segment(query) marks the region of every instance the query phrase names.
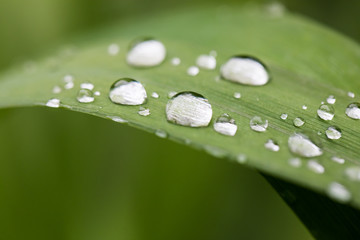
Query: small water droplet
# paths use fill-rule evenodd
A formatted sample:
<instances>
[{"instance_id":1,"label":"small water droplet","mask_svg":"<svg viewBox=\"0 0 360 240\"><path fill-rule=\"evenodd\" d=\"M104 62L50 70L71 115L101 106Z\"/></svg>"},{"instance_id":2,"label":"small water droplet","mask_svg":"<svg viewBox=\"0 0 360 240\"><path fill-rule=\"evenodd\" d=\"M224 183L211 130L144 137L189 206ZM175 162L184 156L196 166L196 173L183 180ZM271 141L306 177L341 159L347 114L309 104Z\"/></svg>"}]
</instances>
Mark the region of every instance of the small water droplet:
<instances>
[{"instance_id":1,"label":"small water droplet","mask_svg":"<svg viewBox=\"0 0 360 240\"><path fill-rule=\"evenodd\" d=\"M132 66L139 67L147 67L156 66L162 63L165 58L166 54L166 49L164 45L159 41L151 39L144 39L139 41L135 41L132 45L127 55L127 63Z\"/></svg>"},{"instance_id":2,"label":"small water droplet","mask_svg":"<svg viewBox=\"0 0 360 240\"><path fill-rule=\"evenodd\" d=\"M322 119L327 121L332 120L335 114L335 110L334 109L331 105L326 104L322 104L317 111L318 116Z\"/></svg>"},{"instance_id":3,"label":"small water droplet","mask_svg":"<svg viewBox=\"0 0 360 240\"><path fill-rule=\"evenodd\" d=\"M291 152L300 156L305 157L314 157L319 156L323 154L323 152L319 144L316 144L315 141L308 136L304 134L300 133L296 133L288 138L288 145Z\"/></svg>"},{"instance_id":4,"label":"small water droplet","mask_svg":"<svg viewBox=\"0 0 360 240\"><path fill-rule=\"evenodd\" d=\"M55 98L53 98L49 100L48 101L46 104L47 107L58 108L59 108L60 104L60 100Z\"/></svg>"},{"instance_id":5,"label":"small water droplet","mask_svg":"<svg viewBox=\"0 0 360 240\"><path fill-rule=\"evenodd\" d=\"M73 88L74 87L74 83L72 82L67 82L64 87L64 88L68 90Z\"/></svg>"},{"instance_id":6,"label":"small water droplet","mask_svg":"<svg viewBox=\"0 0 360 240\"><path fill-rule=\"evenodd\" d=\"M336 98L332 95L330 95L327 99L327 103L330 104L335 104L336 100Z\"/></svg>"},{"instance_id":7,"label":"small water droplet","mask_svg":"<svg viewBox=\"0 0 360 240\"><path fill-rule=\"evenodd\" d=\"M268 126L268 120L266 120L258 116L254 116L250 121L250 128L255 131L260 132L265 132Z\"/></svg>"},{"instance_id":8,"label":"small water droplet","mask_svg":"<svg viewBox=\"0 0 360 240\"><path fill-rule=\"evenodd\" d=\"M303 105L302 108L303 110L307 110L307 106L305 105Z\"/></svg>"},{"instance_id":9,"label":"small water droplet","mask_svg":"<svg viewBox=\"0 0 360 240\"><path fill-rule=\"evenodd\" d=\"M297 168L301 167L302 163L301 159L299 158L290 158L288 161L289 165L293 167Z\"/></svg>"},{"instance_id":10,"label":"small water droplet","mask_svg":"<svg viewBox=\"0 0 360 240\"><path fill-rule=\"evenodd\" d=\"M284 113L283 114L282 113L280 117L282 120L286 120L288 116L288 114Z\"/></svg>"},{"instance_id":11,"label":"small water droplet","mask_svg":"<svg viewBox=\"0 0 360 240\"><path fill-rule=\"evenodd\" d=\"M273 140L271 139L269 139L264 145L266 149L267 149L271 151L278 152L280 149L279 145Z\"/></svg>"},{"instance_id":12,"label":"small water droplet","mask_svg":"<svg viewBox=\"0 0 360 240\"><path fill-rule=\"evenodd\" d=\"M72 82L74 81L74 77L71 75L65 75L63 79L65 83Z\"/></svg>"},{"instance_id":13,"label":"small water droplet","mask_svg":"<svg viewBox=\"0 0 360 240\"><path fill-rule=\"evenodd\" d=\"M266 10L269 14L271 16L275 18L276 17L282 17L284 14L286 10L285 6L282 3L278 2L272 2L266 6Z\"/></svg>"},{"instance_id":14,"label":"small water droplet","mask_svg":"<svg viewBox=\"0 0 360 240\"><path fill-rule=\"evenodd\" d=\"M212 108L210 104L206 98L199 94L192 92L181 92L172 97L168 102L166 106L166 113L168 121L176 124L184 126L197 127L203 127L208 126L211 120L212 116Z\"/></svg>"},{"instance_id":15,"label":"small water droplet","mask_svg":"<svg viewBox=\"0 0 360 240\"><path fill-rule=\"evenodd\" d=\"M171 63L173 66L177 66L180 65L181 61L181 59L177 57L175 57L171 59Z\"/></svg>"},{"instance_id":16,"label":"small water droplet","mask_svg":"<svg viewBox=\"0 0 360 240\"><path fill-rule=\"evenodd\" d=\"M96 96L100 96L101 95L100 91L95 91L94 94Z\"/></svg>"},{"instance_id":17,"label":"small water droplet","mask_svg":"<svg viewBox=\"0 0 360 240\"><path fill-rule=\"evenodd\" d=\"M204 148L205 151L211 155L219 158L223 158L227 156L228 154L228 152L220 148L213 146L209 145L205 145Z\"/></svg>"},{"instance_id":18,"label":"small water droplet","mask_svg":"<svg viewBox=\"0 0 360 240\"><path fill-rule=\"evenodd\" d=\"M150 114L150 109L142 107L141 106L138 112L139 115L144 116L149 116Z\"/></svg>"},{"instance_id":19,"label":"small water droplet","mask_svg":"<svg viewBox=\"0 0 360 240\"><path fill-rule=\"evenodd\" d=\"M341 138L342 135L341 130L341 129L335 126L330 126L325 132L328 139L336 140L337 139Z\"/></svg>"},{"instance_id":20,"label":"small water droplet","mask_svg":"<svg viewBox=\"0 0 360 240\"><path fill-rule=\"evenodd\" d=\"M197 59L196 61L196 65L201 68L209 70L212 70L216 68L216 60L214 56L208 55L200 55Z\"/></svg>"},{"instance_id":21,"label":"small water droplet","mask_svg":"<svg viewBox=\"0 0 360 240\"><path fill-rule=\"evenodd\" d=\"M239 83L241 84L257 86L265 85L270 79L268 72L264 64L257 59L252 57L244 56L237 56L229 59L226 63L222 65L220 71L223 78L230 81Z\"/></svg>"},{"instance_id":22,"label":"small water droplet","mask_svg":"<svg viewBox=\"0 0 360 240\"><path fill-rule=\"evenodd\" d=\"M339 183L335 182L332 182L328 187L327 192L328 196L333 199L341 203L345 203L350 201L351 199L351 194L347 188Z\"/></svg>"},{"instance_id":23,"label":"small water droplet","mask_svg":"<svg viewBox=\"0 0 360 240\"><path fill-rule=\"evenodd\" d=\"M303 118L299 117L298 117L294 119L293 122L294 126L296 127L300 127L304 125L305 124L305 120Z\"/></svg>"},{"instance_id":24,"label":"small water droplet","mask_svg":"<svg viewBox=\"0 0 360 240\"><path fill-rule=\"evenodd\" d=\"M330 159L333 161L340 164L344 164L345 163L345 159L335 156L334 156Z\"/></svg>"},{"instance_id":25,"label":"small water droplet","mask_svg":"<svg viewBox=\"0 0 360 240\"><path fill-rule=\"evenodd\" d=\"M219 116L213 126L215 131L221 134L229 136L233 136L236 134L237 130L237 126L234 119L233 119L227 114L222 114L220 117Z\"/></svg>"},{"instance_id":26,"label":"small water droplet","mask_svg":"<svg viewBox=\"0 0 360 240\"><path fill-rule=\"evenodd\" d=\"M77 101L81 103L90 103L94 101L94 95L92 91L88 89L80 89L77 95Z\"/></svg>"},{"instance_id":27,"label":"small water droplet","mask_svg":"<svg viewBox=\"0 0 360 240\"><path fill-rule=\"evenodd\" d=\"M159 94L155 92L152 92L151 97L157 99L159 98Z\"/></svg>"},{"instance_id":28,"label":"small water droplet","mask_svg":"<svg viewBox=\"0 0 360 240\"><path fill-rule=\"evenodd\" d=\"M350 98L355 98L355 94L353 92L349 92L347 93Z\"/></svg>"},{"instance_id":29,"label":"small water droplet","mask_svg":"<svg viewBox=\"0 0 360 240\"><path fill-rule=\"evenodd\" d=\"M54 94L58 94L62 91L61 87L57 86L54 86L52 91Z\"/></svg>"},{"instance_id":30,"label":"small water droplet","mask_svg":"<svg viewBox=\"0 0 360 240\"><path fill-rule=\"evenodd\" d=\"M119 52L120 50L120 48L117 44L113 43L114 44L110 44L108 47L108 54L112 56L116 56Z\"/></svg>"},{"instance_id":31,"label":"small water droplet","mask_svg":"<svg viewBox=\"0 0 360 240\"><path fill-rule=\"evenodd\" d=\"M241 97L241 93L237 92L235 92L233 96L235 97L233 98L240 99Z\"/></svg>"},{"instance_id":32,"label":"small water droplet","mask_svg":"<svg viewBox=\"0 0 360 240\"><path fill-rule=\"evenodd\" d=\"M325 170L324 166L320 164L320 163L315 160L309 160L307 163L307 165L308 169L309 169L315 173L319 174L323 174L325 171Z\"/></svg>"},{"instance_id":33,"label":"small water droplet","mask_svg":"<svg viewBox=\"0 0 360 240\"><path fill-rule=\"evenodd\" d=\"M346 168L344 174L345 172L345 175L349 180L354 181L360 181L360 167L356 166L354 166Z\"/></svg>"},{"instance_id":34,"label":"small water droplet","mask_svg":"<svg viewBox=\"0 0 360 240\"><path fill-rule=\"evenodd\" d=\"M247 162L247 157L246 155L241 153L242 154L238 154L235 159L236 162L242 164L243 164Z\"/></svg>"},{"instance_id":35,"label":"small water droplet","mask_svg":"<svg viewBox=\"0 0 360 240\"><path fill-rule=\"evenodd\" d=\"M217 52L215 50L211 50L209 54L210 56L217 57Z\"/></svg>"},{"instance_id":36,"label":"small water droplet","mask_svg":"<svg viewBox=\"0 0 360 240\"><path fill-rule=\"evenodd\" d=\"M91 83L81 83L80 86L80 88L85 89L87 89L91 91L94 89L94 85Z\"/></svg>"},{"instance_id":37,"label":"small water droplet","mask_svg":"<svg viewBox=\"0 0 360 240\"><path fill-rule=\"evenodd\" d=\"M191 76L194 76L198 75L199 72L199 68L195 66L192 66L188 68L187 73L187 74Z\"/></svg>"},{"instance_id":38,"label":"small water droplet","mask_svg":"<svg viewBox=\"0 0 360 240\"><path fill-rule=\"evenodd\" d=\"M128 78L123 78L118 80L111 86L109 94L111 101L117 104L126 105L140 105L144 103L146 101L147 97L146 91L142 84L139 82L135 80Z\"/></svg>"},{"instance_id":39,"label":"small water droplet","mask_svg":"<svg viewBox=\"0 0 360 240\"><path fill-rule=\"evenodd\" d=\"M159 129L158 129L155 131L155 135L161 138L166 138L167 136L167 132L163 130Z\"/></svg>"},{"instance_id":40,"label":"small water droplet","mask_svg":"<svg viewBox=\"0 0 360 240\"><path fill-rule=\"evenodd\" d=\"M347 116L353 119L360 119L360 103L355 102L350 104L347 107L345 112Z\"/></svg>"},{"instance_id":41,"label":"small water droplet","mask_svg":"<svg viewBox=\"0 0 360 240\"><path fill-rule=\"evenodd\" d=\"M128 121L120 117L116 116L109 116L107 117L114 121L120 123L127 123Z\"/></svg>"},{"instance_id":42,"label":"small water droplet","mask_svg":"<svg viewBox=\"0 0 360 240\"><path fill-rule=\"evenodd\" d=\"M169 92L167 97L170 99L176 95L178 93L174 91L171 91Z\"/></svg>"}]
</instances>

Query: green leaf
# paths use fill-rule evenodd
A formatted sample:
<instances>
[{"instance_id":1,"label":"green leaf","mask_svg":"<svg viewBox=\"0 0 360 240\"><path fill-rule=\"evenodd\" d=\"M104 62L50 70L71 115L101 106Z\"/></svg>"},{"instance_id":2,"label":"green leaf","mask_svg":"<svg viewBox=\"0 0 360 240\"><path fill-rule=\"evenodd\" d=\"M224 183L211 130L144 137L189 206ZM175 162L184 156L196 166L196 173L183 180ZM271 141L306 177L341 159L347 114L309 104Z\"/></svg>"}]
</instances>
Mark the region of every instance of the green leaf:
<instances>
[{"instance_id":1,"label":"green leaf","mask_svg":"<svg viewBox=\"0 0 360 240\"><path fill-rule=\"evenodd\" d=\"M159 130L166 131L168 138L206 151L215 156L236 159L241 154L246 155L246 164L259 170L325 194L330 184L335 181L345 186L352 195L350 205L360 208L359 182L349 180L343 172L349 167L359 166L360 138L360 126L358 121L348 118L344 113L347 105L357 100L347 97L347 91L360 93L360 48L356 43L324 27L303 18L286 13L282 16L276 16L262 7L250 6L242 8L220 8L196 9L184 12L173 12L151 18L135 19L86 36L71 43L76 47L71 51L61 51L40 61L33 62L24 69L16 67L3 74L0 81L0 107L5 108L23 106L43 106L51 98L56 97L61 100L61 107L110 119L116 116L128 121L129 125L152 132ZM233 138L216 133L211 126L205 128L189 128L167 123L165 115L165 107L168 100L167 96L170 91L193 91L204 95L212 105L215 118L223 113L228 113L236 120L239 130ZM238 85L224 80L214 81L219 74L219 68L230 56L245 54L261 59L267 66L271 75L271 82L264 86L256 87ZM309 170L306 166L308 159L302 159L302 167L296 168L289 165L288 160L293 157L287 146L289 135L302 130L322 133L320 137L325 154L315 159L325 167L325 174L317 174ZM143 83L149 96L153 92L159 93L160 99L149 98L144 106L150 108L152 114L147 117L139 116L139 106L122 106L114 104L108 98L109 89L113 82L121 77L130 77ZM153 68L139 69L128 66L125 61L127 48L134 39L142 36L155 37L163 42L167 49L167 60L161 65ZM198 76L193 77L186 74L187 68L195 63L196 56L216 49L218 65L215 71L201 70ZM76 96L82 82L92 82L101 94L92 104L77 103ZM329 95L334 95L336 99L334 120L326 122L319 119L316 112L321 102L326 100ZM256 115L269 119L269 129L263 133L254 132L249 127L249 119ZM63 77L68 74L73 75L75 80L75 88L56 94L51 92L55 85L64 86ZM342 128L343 136L340 140L328 140L323 132L332 124ZM272 152L264 148L264 143L270 138L279 142L280 152ZM111 56L106 52L110 43L117 43L121 48L118 56ZM293 126L292 120L297 117L302 117L307 123L300 129ZM173 57L180 57L182 62L179 66L172 66L169 60ZM342 165L331 160L332 155L346 159ZM243 96L239 100L233 97L234 92L240 92ZM287 113L289 117L285 121L280 118L281 113ZM302 109L303 104L307 106L307 110Z\"/></svg>"}]
</instances>

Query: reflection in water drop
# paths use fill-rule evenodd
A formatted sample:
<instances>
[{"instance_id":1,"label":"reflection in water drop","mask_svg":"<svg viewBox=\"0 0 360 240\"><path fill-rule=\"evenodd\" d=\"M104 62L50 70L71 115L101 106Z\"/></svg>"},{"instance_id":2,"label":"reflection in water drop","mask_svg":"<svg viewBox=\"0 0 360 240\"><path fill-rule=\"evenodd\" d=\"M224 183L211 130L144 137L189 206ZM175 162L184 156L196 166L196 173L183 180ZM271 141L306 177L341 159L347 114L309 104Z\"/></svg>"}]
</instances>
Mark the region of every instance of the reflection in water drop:
<instances>
[{"instance_id":1,"label":"reflection in water drop","mask_svg":"<svg viewBox=\"0 0 360 240\"><path fill-rule=\"evenodd\" d=\"M254 116L250 121L250 128L255 131L260 132L265 132L268 126L268 120L262 119L262 118L258 116Z\"/></svg>"},{"instance_id":2,"label":"reflection in water drop","mask_svg":"<svg viewBox=\"0 0 360 240\"><path fill-rule=\"evenodd\" d=\"M327 103L330 104L335 104L336 100L336 98L332 95L330 95L327 99Z\"/></svg>"},{"instance_id":3,"label":"reflection in water drop","mask_svg":"<svg viewBox=\"0 0 360 240\"><path fill-rule=\"evenodd\" d=\"M335 126L330 126L325 132L328 139L337 140L335 139L340 139L342 135L341 130L341 129Z\"/></svg>"},{"instance_id":4,"label":"reflection in water drop","mask_svg":"<svg viewBox=\"0 0 360 240\"><path fill-rule=\"evenodd\" d=\"M284 113L283 114L282 113L280 117L282 120L286 120L288 116L288 114Z\"/></svg>"},{"instance_id":5,"label":"reflection in water drop","mask_svg":"<svg viewBox=\"0 0 360 240\"><path fill-rule=\"evenodd\" d=\"M347 116L353 119L360 119L360 103L355 102L350 104L347 107L345 112Z\"/></svg>"},{"instance_id":6,"label":"reflection in water drop","mask_svg":"<svg viewBox=\"0 0 360 240\"><path fill-rule=\"evenodd\" d=\"M80 89L77 95L77 101L81 103L90 103L94 101L94 95L92 91L87 89Z\"/></svg>"},{"instance_id":7,"label":"reflection in water drop","mask_svg":"<svg viewBox=\"0 0 360 240\"><path fill-rule=\"evenodd\" d=\"M150 109L142 107L141 106L138 112L139 115L144 116L149 116L150 114Z\"/></svg>"},{"instance_id":8,"label":"reflection in water drop","mask_svg":"<svg viewBox=\"0 0 360 240\"><path fill-rule=\"evenodd\" d=\"M334 108L330 105L326 104L322 104L317 111L318 116L322 119L327 121L332 120L335 114L335 112Z\"/></svg>"}]
</instances>

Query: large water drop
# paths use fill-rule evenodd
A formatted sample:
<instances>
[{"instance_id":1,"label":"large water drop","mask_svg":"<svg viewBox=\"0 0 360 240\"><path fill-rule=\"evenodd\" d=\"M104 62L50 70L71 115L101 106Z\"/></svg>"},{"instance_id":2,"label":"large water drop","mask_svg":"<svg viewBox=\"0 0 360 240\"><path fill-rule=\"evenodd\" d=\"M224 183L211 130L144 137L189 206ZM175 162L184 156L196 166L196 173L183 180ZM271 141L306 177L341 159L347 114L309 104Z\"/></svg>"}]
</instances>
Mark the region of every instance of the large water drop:
<instances>
[{"instance_id":1,"label":"large water drop","mask_svg":"<svg viewBox=\"0 0 360 240\"><path fill-rule=\"evenodd\" d=\"M322 150L318 144L315 144L313 140L309 138L306 134L296 133L288 138L288 145L291 152L300 156L305 157L314 157L319 156L323 154Z\"/></svg>"},{"instance_id":2,"label":"large water drop","mask_svg":"<svg viewBox=\"0 0 360 240\"><path fill-rule=\"evenodd\" d=\"M132 46L127 55L127 63L132 66L139 67L149 67L156 66L160 64L164 61L166 54L166 49L164 45L159 41L151 39L145 39L147 40L139 41L135 42Z\"/></svg>"},{"instance_id":3,"label":"large water drop","mask_svg":"<svg viewBox=\"0 0 360 240\"><path fill-rule=\"evenodd\" d=\"M144 103L146 101L147 97L146 91L142 84L139 82L129 78L123 78L118 80L111 86L109 94L111 101L117 104L128 105L140 105Z\"/></svg>"}]
</instances>

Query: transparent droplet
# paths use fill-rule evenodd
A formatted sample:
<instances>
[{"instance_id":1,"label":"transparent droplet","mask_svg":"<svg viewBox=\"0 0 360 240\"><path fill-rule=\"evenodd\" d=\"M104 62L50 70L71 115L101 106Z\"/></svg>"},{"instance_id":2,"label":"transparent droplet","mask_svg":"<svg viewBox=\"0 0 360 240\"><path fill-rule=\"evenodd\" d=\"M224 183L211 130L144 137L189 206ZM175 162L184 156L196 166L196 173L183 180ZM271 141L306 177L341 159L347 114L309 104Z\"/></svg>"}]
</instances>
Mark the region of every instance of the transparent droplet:
<instances>
[{"instance_id":1,"label":"transparent droplet","mask_svg":"<svg viewBox=\"0 0 360 240\"><path fill-rule=\"evenodd\" d=\"M297 168L301 167L302 163L301 159L299 158L290 158L288 161L289 165L293 167Z\"/></svg>"},{"instance_id":2,"label":"transparent droplet","mask_svg":"<svg viewBox=\"0 0 360 240\"><path fill-rule=\"evenodd\" d=\"M335 156L334 156L330 159L333 161L340 164L344 164L345 163L345 159Z\"/></svg>"},{"instance_id":3,"label":"transparent droplet","mask_svg":"<svg viewBox=\"0 0 360 240\"><path fill-rule=\"evenodd\" d=\"M164 61L166 54L166 49L164 45L159 41L151 39L147 39L139 41L135 41L132 45L127 55L127 63L132 66L139 67L147 67L156 66L160 64Z\"/></svg>"},{"instance_id":4,"label":"transparent droplet","mask_svg":"<svg viewBox=\"0 0 360 240\"><path fill-rule=\"evenodd\" d=\"M355 94L352 92L348 92L348 96L351 98L355 98Z\"/></svg>"},{"instance_id":5,"label":"transparent droplet","mask_svg":"<svg viewBox=\"0 0 360 240\"><path fill-rule=\"evenodd\" d=\"M55 98L53 98L49 100L48 101L46 104L47 107L58 108L59 108L60 104L60 100Z\"/></svg>"},{"instance_id":6,"label":"transparent droplet","mask_svg":"<svg viewBox=\"0 0 360 240\"><path fill-rule=\"evenodd\" d=\"M221 116L216 119L216 121L213 126L215 131L221 134L229 136L233 136L236 134L237 130L237 126L234 119L233 119L227 114L222 114Z\"/></svg>"},{"instance_id":7,"label":"transparent droplet","mask_svg":"<svg viewBox=\"0 0 360 240\"><path fill-rule=\"evenodd\" d=\"M318 116L322 119L328 121L328 120L332 120L335 114L335 110L334 109L331 105L326 104L322 104L324 105L321 105L317 111Z\"/></svg>"},{"instance_id":8,"label":"transparent droplet","mask_svg":"<svg viewBox=\"0 0 360 240\"><path fill-rule=\"evenodd\" d=\"M345 203L350 201L351 199L351 194L347 188L341 184L336 182L331 182L327 189L327 193L329 197L341 203Z\"/></svg>"},{"instance_id":9,"label":"transparent droplet","mask_svg":"<svg viewBox=\"0 0 360 240\"><path fill-rule=\"evenodd\" d=\"M171 59L171 63L173 66L177 66L180 65L181 61L181 59L177 57Z\"/></svg>"},{"instance_id":10,"label":"transparent droplet","mask_svg":"<svg viewBox=\"0 0 360 240\"><path fill-rule=\"evenodd\" d=\"M235 162L239 162L237 163L243 164L247 162L247 156L246 155L241 153L242 154L239 154L237 155L235 160L237 161Z\"/></svg>"},{"instance_id":11,"label":"transparent droplet","mask_svg":"<svg viewBox=\"0 0 360 240\"><path fill-rule=\"evenodd\" d=\"M330 126L325 132L328 139L336 140L337 139L341 138L342 135L341 130L341 129L335 126Z\"/></svg>"},{"instance_id":12,"label":"transparent droplet","mask_svg":"<svg viewBox=\"0 0 360 240\"><path fill-rule=\"evenodd\" d=\"M229 59L226 63L222 65L220 71L223 78L230 81L239 83L241 84L257 86L265 85L270 79L268 72L264 64L257 59L252 57L244 56L237 56Z\"/></svg>"},{"instance_id":13,"label":"transparent droplet","mask_svg":"<svg viewBox=\"0 0 360 240\"><path fill-rule=\"evenodd\" d=\"M74 86L74 82L70 81L68 82L64 85L64 87L67 91L68 90L73 88Z\"/></svg>"},{"instance_id":14,"label":"transparent droplet","mask_svg":"<svg viewBox=\"0 0 360 240\"><path fill-rule=\"evenodd\" d=\"M85 89L91 90L91 92L94 88L94 85L91 83L81 83L80 86L80 88Z\"/></svg>"},{"instance_id":15,"label":"transparent droplet","mask_svg":"<svg viewBox=\"0 0 360 240\"><path fill-rule=\"evenodd\" d=\"M197 59L196 61L196 65L201 68L209 70L212 70L216 68L216 60L214 56L208 55L200 55Z\"/></svg>"},{"instance_id":16,"label":"transparent droplet","mask_svg":"<svg viewBox=\"0 0 360 240\"><path fill-rule=\"evenodd\" d=\"M120 117L116 116L109 116L107 117L114 121L120 123L127 123L128 121Z\"/></svg>"},{"instance_id":17,"label":"transparent droplet","mask_svg":"<svg viewBox=\"0 0 360 240\"><path fill-rule=\"evenodd\" d=\"M315 173L319 174L323 174L325 171L325 170L324 166L320 164L320 163L315 160L309 160L307 163L307 165L308 169L309 169Z\"/></svg>"},{"instance_id":18,"label":"transparent droplet","mask_svg":"<svg viewBox=\"0 0 360 240\"><path fill-rule=\"evenodd\" d=\"M176 95L178 93L174 91L171 91L169 92L167 97L170 99Z\"/></svg>"},{"instance_id":19,"label":"transparent droplet","mask_svg":"<svg viewBox=\"0 0 360 240\"><path fill-rule=\"evenodd\" d=\"M198 75L199 72L199 68L195 66L192 66L188 68L187 73L187 74L191 76L194 76Z\"/></svg>"},{"instance_id":20,"label":"transparent droplet","mask_svg":"<svg viewBox=\"0 0 360 240\"><path fill-rule=\"evenodd\" d=\"M101 95L100 91L95 91L94 94L96 96L100 96Z\"/></svg>"},{"instance_id":21,"label":"transparent droplet","mask_svg":"<svg viewBox=\"0 0 360 240\"><path fill-rule=\"evenodd\" d=\"M307 110L308 107L305 105L303 105L302 108L303 110Z\"/></svg>"},{"instance_id":22,"label":"transparent droplet","mask_svg":"<svg viewBox=\"0 0 360 240\"><path fill-rule=\"evenodd\" d=\"M52 91L54 94L58 94L62 91L61 87L57 86L54 86Z\"/></svg>"},{"instance_id":23,"label":"transparent droplet","mask_svg":"<svg viewBox=\"0 0 360 240\"><path fill-rule=\"evenodd\" d=\"M151 97L157 99L159 98L159 94L155 92L152 92Z\"/></svg>"},{"instance_id":24,"label":"transparent droplet","mask_svg":"<svg viewBox=\"0 0 360 240\"><path fill-rule=\"evenodd\" d=\"M271 139L269 139L264 145L266 149L267 149L271 151L278 152L280 149L279 145L273 140Z\"/></svg>"},{"instance_id":25,"label":"transparent droplet","mask_svg":"<svg viewBox=\"0 0 360 240\"><path fill-rule=\"evenodd\" d=\"M332 95L330 95L327 99L327 103L330 104L335 104L336 100L336 98Z\"/></svg>"},{"instance_id":26,"label":"transparent droplet","mask_svg":"<svg viewBox=\"0 0 360 240\"><path fill-rule=\"evenodd\" d=\"M283 114L282 113L280 117L282 120L286 120L288 116L288 114L284 113Z\"/></svg>"},{"instance_id":27,"label":"transparent droplet","mask_svg":"<svg viewBox=\"0 0 360 240\"><path fill-rule=\"evenodd\" d=\"M139 111L138 112L139 115L144 116L149 116L150 114L150 109L148 108L140 107Z\"/></svg>"},{"instance_id":28,"label":"transparent droplet","mask_svg":"<svg viewBox=\"0 0 360 240\"><path fill-rule=\"evenodd\" d=\"M129 78L123 78L119 80L118 80L111 86L109 94L111 101L117 104L126 105L140 105L146 102L147 96L146 91L142 84L139 82Z\"/></svg>"},{"instance_id":29,"label":"transparent droplet","mask_svg":"<svg viewBox=\"0 0 360 240\"><path fill-rule=\"evenodd\" d=\"M275 18L276 17L282 17L284 14L286 10L285 6L282 3L278 2L272 2L266 6L266 10L269 14L271 16Z\"/></svg>"},{"instance_id":30,"label":"transparent droplet","mask_svg":"<svg viewBox=\"0 0 360 240\"><path fill-rule=\"evenodd\" d=\"M108 47L108 54L112 56L116 56L119 52L120 51L120 47L118 45L113 43L114 44L110 44Z\"/></svg>"},{"instance_id":31,"label":"transparent droplet","mask_svg":"<svg viewBox=\"0 0 360 240\"><path fill-rule=\"evenodd\" d=\"M310 137L304 134L300 133L295 133L295 134L289 137L288 142L289 150L293 153L303 157L314 157L319 156L323 154L323 152L320 146L319 147L319 143L315 143L315 141L311 138L314 138L314 136Z\"/></svg>"},{"instance_id":32,"label":"transparent droplet","mask_svg":"<svg viewBox=\"0 0 360 240\"><path fill-rule=\"evenodd\" d=\"M237 92L235 92L233 96L235 97L233 98L240 99L241 97L241 93Z\"/></svg>"},{"instance_id":33,"label":"transparent droplet","mask_svg":"<svg viewBox=\"0 0 360 240\"><path fill-rule=\"evenodd\" d=\"M299 127L303 126L305 124L305 120L303 118L299 117L298 117L294 119L293 122L294 126Z\"/></svg>"},{"instance_id":34,"label":"transparent droplet","mask_svg":"<svg viewBox=\"0 0 360 240\"><path fill-rule=\"evenodd\" d=\"M268 126L268 120L262 118L258 116L254 116L250 121L250 128L255 131L260 132L265 132Z\"/></svg>"},{"instance_id":35,"label":"transparent droplet","mask_svg":"<svg viewBox=\"0 0 360 240\"><path fill-rule=\"evenodd\" d=\"M88 89L80 89L77 95L77 98L78 102L83 103L90 103L94 101L94 95L92 91Z\"/></svg>"},{"instance_id":36,"label":"transparent droplet","mask_svg":"<svg viewBox=\"0 0 360 240\"><path fill-rule=\"evenodd\" d=\"M71 75L65 75L63 79L65 83L72 82L74 81L74 77Z\"/></svg>"},{"instance_id":37,"label":"transparent droplet","mask_svg":"<svg viewBox=\"0 0 360 240\"><path fill-rule=\"evenodd\" d=\"M345 112L347 116L353 119L360 119L360 103L355 102L350 104L347 107Z\"/></svg>"},{"instance_id":38,"label":"transparent droplet","mask_svg":"<svg viewBox=\"0 0 360 240\"><path fill-rule=\"evenodd\" d=\"M166 131L159 129L155 131L155 135L161 138L166 138L167 136L167 135Z\"/></svg>"},{"instance_id":39,"label":"transparent droplet","mask_svg":"<svg viewBox=\"0 0 360 240\"><path fill-rule=\"evenodd\" d=\"M360 180L360 167L358 166L354 166L346 168L344 174L345 172L345 175L348 179L352 181L356 181L359 182Z\"/></svg>"},{"instance_id":40,"label":"transparent droplet","mask_svg":"<svg viewBox=\"0 0 360 240\"><path fill-rule=\"evenodd\" d=\"M219 158L223 158L227 156L228 154L228 152L218 147L213 146L209 145L205 145L204 148L205 151L211 155Z\"/></svg>"},{"instance_id":41,"label":"transparent droplet","mask_svg":"<svg viewBox=\"0 0 360 240\"><path fill-rule=\"evenodd\" d=\"M181 92L172 97L168 102L166 106L166 113L168 121L176 124L184 126L197 127L203 127L208 126L211 120L212 116L212 108L210 104L206 98L199 94L192 92Z\"/></svg>"}]
</instances>

